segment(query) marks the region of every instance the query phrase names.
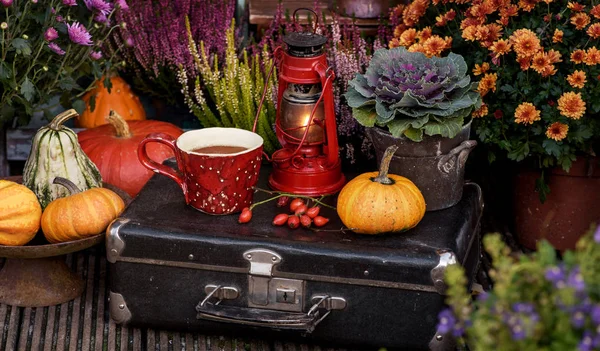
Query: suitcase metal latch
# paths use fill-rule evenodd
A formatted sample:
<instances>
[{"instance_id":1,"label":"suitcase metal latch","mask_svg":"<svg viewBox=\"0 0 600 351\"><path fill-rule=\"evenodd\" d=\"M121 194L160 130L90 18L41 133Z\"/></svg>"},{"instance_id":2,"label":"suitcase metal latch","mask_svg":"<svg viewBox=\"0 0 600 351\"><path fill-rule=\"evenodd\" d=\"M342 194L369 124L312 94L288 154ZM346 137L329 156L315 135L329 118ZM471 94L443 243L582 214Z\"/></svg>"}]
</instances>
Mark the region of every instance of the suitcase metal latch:
<instances>
[{"instance_id":1,"label":"suitcase metal latch","mask_svg":"<svg viewBox=\"0 0 600 351\"><path fill-rule=\"evenodd\" d=\"M250 307L299 312L303 310L304 301L303 300L305 283L301 280L278 278L273 277L273 267L282 262L282 257L274 251L263 249L252 249L243 253L244 258L250 262L250 266L248 280L248 306Z\"/></svg>"}]
</instances>

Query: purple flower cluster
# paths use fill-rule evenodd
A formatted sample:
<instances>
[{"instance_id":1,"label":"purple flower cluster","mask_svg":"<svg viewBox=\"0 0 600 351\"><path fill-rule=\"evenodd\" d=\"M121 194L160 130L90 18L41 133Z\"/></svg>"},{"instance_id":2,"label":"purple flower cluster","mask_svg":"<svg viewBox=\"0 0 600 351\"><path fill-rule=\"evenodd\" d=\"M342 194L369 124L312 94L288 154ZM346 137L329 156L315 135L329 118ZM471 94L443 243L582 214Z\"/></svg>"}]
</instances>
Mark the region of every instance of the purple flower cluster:
<instances>
[{"instance_id":1,"label":"purple flower cluster","mask_svg":"<svg viewBox=\"0 0 600 351\"><path fill-rule=\"evenodd\" d=\"M150 76L158 77L163 69L181 66L185 69L189 77L194 78L197 73L188 45L187 34L185 24L185 16L189 18L193 37L197 43L203 40L205 48L209 54L215 53L221 57L225 55L225 35L234 16L236 1L232 0L219 1L209 0L158 0L154 1L140 0L130 0L128 4L121 0L114 2L122 8L128 7L129 11L119 12L115 18L126 25L114 32L109 48L110 53L125 43L128 48L123 48L123 56L141 78ZM102 0L86 0L90 2Z\"/></svg>"},{"instance_id":2,"label":"purple flower cluster","mask_svg":"<svg viewBox=\"0 0 600 351\"><path fill-rule=\"evenodd\" d=\"M599 224L594 234L594 240L596 243L600 243L600 226Z\"/></svg>"},{"instance_id":3,"label":"purple flower cluster","mask_svg":"<svg viewBox=\"0 0 600 351\"><path fill-rule=\"evenodd\" d=\"M437 332L441 334L446 334L451 332L454 337L459 337L463 335L465 331L463 326L458 321L453 312L450 308L444 308L438 315L438 319Z\"/></svg>"},{"instance_id":4,"label":"purple flower cluster","mask_svg":"<svg viewBox=\"0 0 600 351\"><path fill-rule=\"evenodd\" d=\"M69 37L72 42L76 44L85 46L89 46L93 45L91 39L91 35L85 27L81 23L75 22L67 25L66 24Z\"/></svg>"},{"instance_id":5,"label":"purple flower cluster","mask_svg":"<svg viewBox=\"0 0 600 351\"><path fill-rule=\"evenodd\" d=\"M539 321L540 318L533 304L520 302L513 304L511 311L505 312L502 314L504 323L510 328L512 338L517 341L522 340L533 334L536 325Z\"/></svg>"}]
</instances>

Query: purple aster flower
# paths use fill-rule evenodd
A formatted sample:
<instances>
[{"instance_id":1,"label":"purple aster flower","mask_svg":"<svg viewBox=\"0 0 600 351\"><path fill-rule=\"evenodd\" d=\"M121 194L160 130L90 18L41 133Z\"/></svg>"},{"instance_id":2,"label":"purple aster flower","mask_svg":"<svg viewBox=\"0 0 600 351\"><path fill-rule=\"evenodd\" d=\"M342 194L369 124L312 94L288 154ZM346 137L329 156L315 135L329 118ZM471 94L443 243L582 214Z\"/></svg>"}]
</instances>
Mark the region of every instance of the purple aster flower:
<instances>
[{"instance_id":1,"label":"purple aster flower","mask_svg":"<svg viewBox=\"0 0 600 351\"><path fill-rule=\"evenodd\" d=\"M464 328L458 324L456 324L452 330L452 335L457 338L463 336L465 332Z\"/></svg>"},{"instance_id":2,"label":"purple aster flower","mask_svg":"<svg viewBox=\"0 0 600 351\"><path fill-rule=\"evenodd\" d=\"M105 14L104 14L100 12L94 16L94 21L100 23L104 24L107 23L108 19Z\"/></svg>"},{"instance_id":3,"label":"purple aster flower","mask_svg":"<svg viewBox=\"0 0 600 351\"><path fill-rule=\"evenodd\" d=\"M49 27L44 34L44 36L45 40L50 41L52 41L58 38L58 34L57 30L52 27Z\"/></svg>"},{"instance_id":4,"label":"purple aster flower","mask_svg":"<svg viewBox=\"0 0 600 351\"><path fill-rule=\"evenodd\" d=\"M438 318L439 324L438 322L437 328L438 332L442 334L445 334L453 330L456 324L456 319L451 309L447 308L446 308L439 313Z\"/></svg>"},{"instance_id":5,"label":"purple aster flower","mask_svg":"<svg viewBox=\"0 0 600 351\"><path fill-rule=\"evenodd\" d=\"M13 4L13 0L0 0L1 5L7 8L11 6Z\"/></svg>"},{"instance_id":6,"label":"purple aster flower","mask_svg":"<svg viewBox=\"0 0 600 351\"><path fill-rule=\"evenodd\" d=\"M60 48L61 47L57 45L59 44L54 43L50 43L49 42L48 47L57 54L62 56L63 55L65 54L65 51Z\"/></svg>"},{"instance_id":7,"label":"purple aster flower","mask_svg":"<svg viewBox=\"0 0 600 351\"><path fill-rule=\"evenodd\" d=\"M533 304L529 303L514 303L512 307L514 311L518 313L531 314L535 311Z\"/></svg>"},{"instance_id":8,"label":"purple aster flower","mask_svg":"<svg viewBox=\"0 0 600 351\"><path fill-rule=\"evenodd\" d=\"M56 13L56 11L52 6L51 11L51 13L54 14Z\"/></svg>"},{"instance_id":9,"label":"purple aster flower","mask_svg":"<svg viewBox=\"0 0 600 351\"><path fill-rule=\"evenodd\" d=\"M545 278L549 281L553 283L556 288L563 288L565 285L565 271L563 267L561 266L557 266L549 268L548 268L545 273Z\"/></svg>"},{"instance_id":10,"label":"purple aster flower","mask_svg":"<svg viewBox=\"0 0 600 351\"><path fill-rule=\"evenodd\" d=\"M585 324L586 316L583 311L579 310L581 309L577 309L572 313L571 318L571 323L574 327L578 328L582 328Z\"/></svg>"},{"instance_id":11,"label":"purple aster flower","mask_svg":"<svg viewBox=\"0 0 600 351\"><path fill-rule=\"evenodd\" d=\"M116 0L115 3L119 8L123 10L127 10L130 8L125 0Z\"/></svg>"},{"instance_id":12,"label":"purple aster flower","mask_svg":"<svg viewBox=\"0 0 600 351\"><path fill-rule=\"evenodd\" d=\"M125 41L126 46L129 47L133 47L134 45L134 41L132 37L130 35Z\"/></svg>"},{"instance_id":13,"label":"purple aster flower","mask_svg":"<svg viewBox=\"0 0 600 351\"><path fill-rule=\"evenodd\" d=\"M67 6L77 6L76 0L63 0L63 4Z\"/></svg>"},{"instance_id":14,"label":"purple aster flower","mask_svg":"<svg viewBox=\"0 0 600 351\"><path fill-rule=\"evenodd\" d=\"M99 51L93 51L90 53L90 57L94 60L98 60L102 58L102 53Z\"/></svg>"},{"instance_id":15,"label":"purple aster flower","mask_svg":"<svg viewBox=\"0 0 600 351\"><path fill-rule=\"evenodd\" d=\"M91 35L84 26L77 22L75 22L71 25L67 24L68 34L71 41L77 44L86 46L90 46L93 44L91 40Z\"/></svg>"},{"instance_id":16,"label":"purple aster flower","mask_svg":"<svg viewBox=\"0 0 600 351\"><path fill-rule=\"evenodd\" d=\"M596 305L592 307L590 315L591 315L591 318L595 325L599 326L600 324L600 305Z\"/></svg>"},{"instance_id":17,"label":"purple aster flower","mask_svg":"<svg viewBox=\"0 0 600 351\"><path fill-rule=\"evenodd\" d=\"M600 225L599 225L596 230L594 234L594 239L596 243L600 243Z\"/></svg>"},{"instance_id":18,"label":"purple aster flower","mask_svg":"<svg viewBox=\"0 0 600 351\"><path fill-rule=\"evenodd\" d=\"M485 292L483 292L477 295L477 300L482 302L487 301L489 297L489 293Z\"/></svg>"},{"instance_id":19,"label":"purple aster flower","mask_svg":"<svg viewBox=\"0 0 600 351\"><path fill-rule=\"evenodd\" d=\"M585 290L585 283L583 279L583 276L581 275L579 267L575 267L575 268L571 270L567 279L567 285L575 289L576 292L581 292Z\"/></svg>"},{"instance_id":20,"label":"purple aster flower","mask_svg":"<svg viewBox=\"0 0 600 351\"><path fill-rule=\"evenodd\" d=\"M112 9L112 4L108 3L103 0L84 0L84 2L87 8L91 11L97 11L105 16L109 14Z\"/></svg>"},{"instance_id":21,"label":"purple aster flower","mask_svg":"<svg viewBox=\"0 0 600 351\"><path fill-rule=\"evenodd\" d=\"M58 15L56 17L56 21L61 23L64 22L64 18L62 16Z\"/></svg>"},{"instance_id":22,"label":"purple aster flower","mask_svg":"<svg viewBox=\"0 0 600 351\"><path fill-rule=\"evenodd\" d=\"M513 339L517 341L520 340L524 339L526 336L526 332L524 327L520 324L515 324L515 325L511 327L511 334Z\"/></svg>"},{"instance_id":23,"label":"purple aster flower","mask_svg":"<svg viewBox=\"0 0 600 351\"><path fill-rule=\"evenodd\" d=\"M585 331L584 335L581 341L578 346L578 350L583 351L592 351L593 341L591 332L587 331Z\"/></svg>"}]
</instances>

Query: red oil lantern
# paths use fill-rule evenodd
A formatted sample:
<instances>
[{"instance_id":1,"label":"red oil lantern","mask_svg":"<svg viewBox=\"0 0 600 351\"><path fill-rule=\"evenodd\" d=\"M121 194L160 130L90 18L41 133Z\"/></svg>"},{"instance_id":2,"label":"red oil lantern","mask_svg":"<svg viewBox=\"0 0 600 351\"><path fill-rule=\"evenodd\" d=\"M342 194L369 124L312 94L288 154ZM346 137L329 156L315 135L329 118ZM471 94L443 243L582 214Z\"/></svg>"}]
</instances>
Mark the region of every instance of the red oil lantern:
<instances>
[{"instance_id":1,"label":"red oil lantern","mask_svg":"<svg viewBox=\"0 0 600 351\"><path fill-rule=\"evenodd\" d=\"M269 186L275 190L311 196L337 193L345 185L345 178L341 171L334 104L333 91L334 72L328 65L324 48L327 38L314 32L293 32L284 36L283 40L287 46L285 50L279 47L275 50L274 65L277 64L279 73L275 130L282 148L274 152L271 158L273 170L269 178ZM266 85L254 125L254 131L266 92ZM302 8L294 11L293 19L299 10L307 10L316 15L312 10Z\"/></svg>"}]
</instances>

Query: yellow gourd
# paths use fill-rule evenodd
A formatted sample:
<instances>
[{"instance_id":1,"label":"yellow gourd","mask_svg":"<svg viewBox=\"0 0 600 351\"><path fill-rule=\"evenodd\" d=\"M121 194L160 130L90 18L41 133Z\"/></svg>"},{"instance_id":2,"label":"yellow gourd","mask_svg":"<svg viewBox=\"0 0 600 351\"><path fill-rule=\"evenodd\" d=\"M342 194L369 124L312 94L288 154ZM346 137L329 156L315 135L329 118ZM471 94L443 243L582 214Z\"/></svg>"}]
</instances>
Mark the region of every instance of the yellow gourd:
<instances>
[{"instance_id":1,"label":"yellow gourd","mask_svg":"<svg viewBox=\"0 0 600 351\"><path fill-rule=\"evenodd\" d=\"M414 227L421 221L425 214L426 206L423 195L413 182L406 178L398 175L388 174L389 164L397 146L387 147L382 160L379 172L370 172L361 174L347 183L339 194L337 202L337 212L344 225L356 233L365 234L378 234L405 231Z\"/></svg>"},{"instance_id":2,"label":"yellow gourd","mask_svg":"<svg viewBox=\"0 0 600 351\"><path fill-rule=\"evenodd\" d=\"M41 206L35 194L27 187L18 183L6 180L0 180L0 245L15 246L25 245L34 238L40 227L40 221L42 214Z\"/></svg>"}]
</instances>

